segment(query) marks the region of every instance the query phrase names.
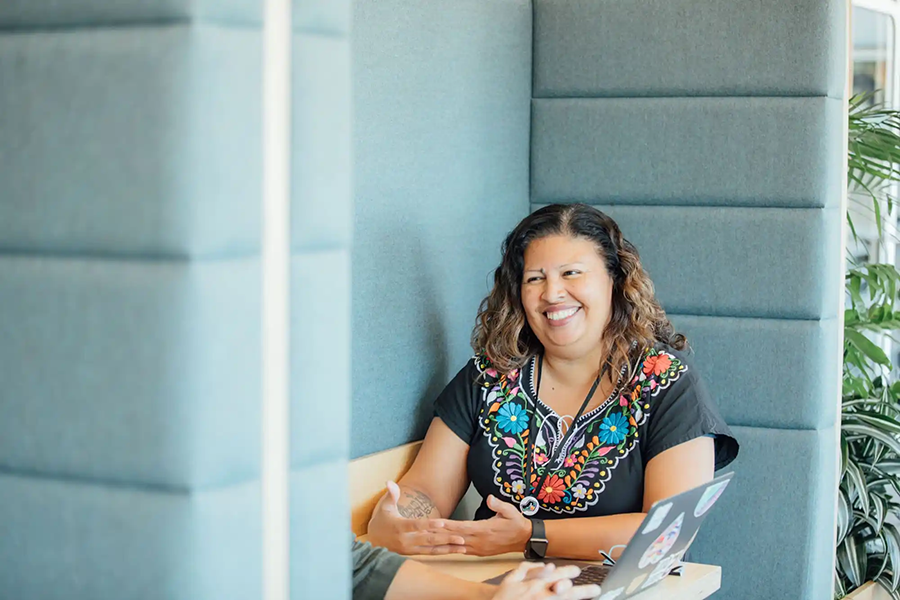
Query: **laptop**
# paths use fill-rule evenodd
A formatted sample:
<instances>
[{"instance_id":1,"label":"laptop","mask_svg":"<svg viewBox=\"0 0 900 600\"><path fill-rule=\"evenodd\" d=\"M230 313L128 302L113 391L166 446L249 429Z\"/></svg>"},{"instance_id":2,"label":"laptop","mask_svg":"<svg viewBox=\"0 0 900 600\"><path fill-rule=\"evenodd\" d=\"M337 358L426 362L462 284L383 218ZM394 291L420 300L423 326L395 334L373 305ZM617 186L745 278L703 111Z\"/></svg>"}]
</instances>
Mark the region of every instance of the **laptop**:
<instances>
[{"instance_id":1,"label":"laptop","mask_svg":"<svg viewBox=\"0 0 900 600\"><path fill-rule=\"evenodd\" d=\"M544 562L554 563L558 566L575 565L581 567L582 573L574 580L575 584L601 584L601 593L597 600L624 600L636 595L657 584L671 573L678 574L683 557L696 536L702 523L729 483L735 473L730 472L702 485L672 497L657 502L652 506L635 534L625 548L618 560L614 561L604 552L600 551L608 564L600 565L579 561L548 558ZM505 577L505 573L486 582L498 584Z\"/></svg>"}]
</instances>

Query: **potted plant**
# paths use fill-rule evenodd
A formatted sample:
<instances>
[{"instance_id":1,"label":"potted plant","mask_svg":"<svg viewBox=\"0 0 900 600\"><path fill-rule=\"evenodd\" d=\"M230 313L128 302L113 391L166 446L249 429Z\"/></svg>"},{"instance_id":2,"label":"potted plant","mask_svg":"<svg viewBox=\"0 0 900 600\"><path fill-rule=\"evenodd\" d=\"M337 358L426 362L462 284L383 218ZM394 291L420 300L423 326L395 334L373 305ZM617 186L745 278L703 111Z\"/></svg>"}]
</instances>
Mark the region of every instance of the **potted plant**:
<instances>
[{"instance_id":1,"label":"potted plant","mask_svg":"<svg viewBox=\"0 0 900 600\"><path fill-rule=\"evenodd\" d=\"M900 307L894 307L900 291L900 274L892 264L852 264L846 274L841 431L841 476L838 501L838 527L836 545L835 598L842 598L870 581L865 594L874 593L873 585L880 585L882 597L900 598L900 476L900 382L893 375L893 367L888 356L871 337L889 336L900 327ZM900 178L900 111L891 110L872 102L872 95L859 95L851 99L849 117L849 180L851 201L870 206L879 241L895 237L892 187ZM855 240L858 232L848 211L848 223Z\"/></svg>"}]
</instances>

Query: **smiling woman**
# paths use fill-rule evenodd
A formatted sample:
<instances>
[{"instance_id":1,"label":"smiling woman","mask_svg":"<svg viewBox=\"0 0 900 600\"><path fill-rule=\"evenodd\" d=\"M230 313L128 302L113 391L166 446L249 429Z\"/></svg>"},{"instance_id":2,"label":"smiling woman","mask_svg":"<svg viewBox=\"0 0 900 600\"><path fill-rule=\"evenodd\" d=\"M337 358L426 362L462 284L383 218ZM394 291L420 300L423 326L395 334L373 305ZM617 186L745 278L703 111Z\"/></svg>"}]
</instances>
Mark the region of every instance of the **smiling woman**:
<instances>
[{"instance_id":1,"label":"smiling woman","mask_svg":"<svg viewBox=\"0 0 900 600\"><path fill-rule=\"evenodd\" d=\"M610 217L587 205L550 205L526 217L506 238L492 291L482 303L472 337L475 354L436 400L435 416L418 457L395 494L384 497L368 525L370 541L402 553L465 553L489 555L518 550L533 558L548 556L596 559L597 552L628 543L652 503L700 485L737 456L738 446L688 357L686 339L676 333L656 299L637 252ZM447 521L471 481L485 499L472 522ZM395 508L428 498L427 527L405 528Z\"/></svg>"}]
</instances>

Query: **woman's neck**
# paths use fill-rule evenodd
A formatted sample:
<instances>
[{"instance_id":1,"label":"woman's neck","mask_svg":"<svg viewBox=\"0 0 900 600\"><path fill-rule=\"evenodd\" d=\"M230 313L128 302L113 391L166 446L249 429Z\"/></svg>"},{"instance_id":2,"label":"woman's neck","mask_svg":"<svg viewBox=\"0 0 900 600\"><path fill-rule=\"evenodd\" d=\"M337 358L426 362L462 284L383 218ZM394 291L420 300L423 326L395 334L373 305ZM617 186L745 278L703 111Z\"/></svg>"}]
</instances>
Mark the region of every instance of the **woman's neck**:
<instances>
[{"instance_id":1,"label":"woman's neck","mask_svg":"<svg viewBox=\"0 0 900 600\"><path fill-rule=\"evenodd\" d=\"M579 357L567 357L545 352L543 360L544 368L551 372L553 380L562 386L575 388L583 386L592 381L598 376L605 354L602 348L598 347L594 351Z\"/></svg>"}]
</instances>

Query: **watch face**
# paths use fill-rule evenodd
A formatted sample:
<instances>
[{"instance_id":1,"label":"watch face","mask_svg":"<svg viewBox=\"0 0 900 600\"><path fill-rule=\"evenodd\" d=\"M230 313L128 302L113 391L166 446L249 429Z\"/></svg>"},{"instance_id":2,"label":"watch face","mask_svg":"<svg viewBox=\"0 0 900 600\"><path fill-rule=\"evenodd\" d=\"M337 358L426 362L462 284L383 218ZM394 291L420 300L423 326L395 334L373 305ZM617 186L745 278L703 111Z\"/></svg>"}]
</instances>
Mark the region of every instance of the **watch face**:
<instances>
[{"instance_id":1,"label":"watch face","mask_svg":"<svg viewBox=\"0 0 900 600\"><path fill-rule=\"evenodd\" d=\"M539 541L535 540L530 540L528 543L528 549L530 554L532 558L544 558L546 554L548 543L542 540Z\"/></svg>"}]
</instances>

